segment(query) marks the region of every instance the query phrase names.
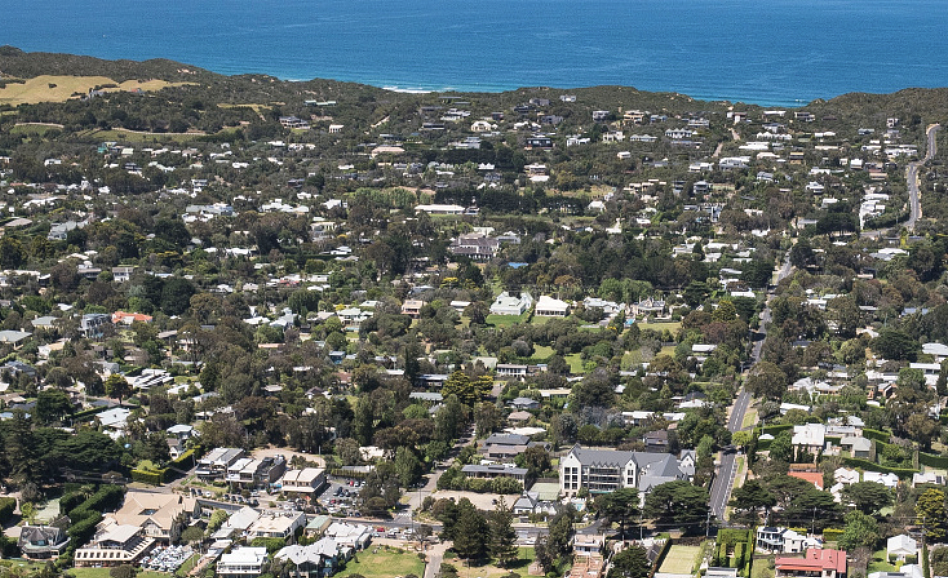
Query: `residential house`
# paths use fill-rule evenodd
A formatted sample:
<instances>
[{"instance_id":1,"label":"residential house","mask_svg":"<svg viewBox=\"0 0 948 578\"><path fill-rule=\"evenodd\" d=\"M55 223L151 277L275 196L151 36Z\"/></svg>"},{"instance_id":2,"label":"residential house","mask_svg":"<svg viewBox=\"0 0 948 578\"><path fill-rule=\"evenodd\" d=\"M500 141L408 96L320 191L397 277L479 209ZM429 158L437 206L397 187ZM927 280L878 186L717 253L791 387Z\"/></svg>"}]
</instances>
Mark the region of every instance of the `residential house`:
<instances>
[{"instance_id":1,"label":"residential house","mask_svg":"<svg viewBox=\"0 0 948 578\"><path fill-rule=\"evenodd\" d=\"M851 452L852 457L863 459L870 459L872 448L872 441L861 436L849 436L841 438L840 445L843 449Z\"/></svg>"},{"instance_id":2,"label":"residential house","mask_svg":"<svg viewBox=\"0 0 948 578\"><path fill-rule=\"evenodd\" d=\"M416 320L420 315L420 310L425 304L423 300L408 299L403 304L400 311L402 315L406 315Z\"/></svg>"},{"instance_id":3,"label":"residential house","mask_svg":"<svg viewBox=\"0 0 948 578\"><path fill-rule=\"evenodd\" d=\"M890 472L884 474L880 472L864 471L863 474L863 482L876 482L885 485L887 488L894 489L898 486L899 480L897 475Z\"/></svg>"},{"instance_id":4,"label":"residential house","mask_svg":"<svg viewBox=\"0 0 948 578\"><path fill-rule=\"evenodd\" d=\"M511 401L509 404L512 407L519 410L535 410L540 408L540 403L532 398L518 397Z\"/></svg>"},{"instance_id":5,"label":"residential house","mask_svg":"<svg viewBox=\"0 0 948 578\"><path fill-rule=\"evenodd\" d=\"M793 429L792 444L793 446L809 453L815 454L824 448L825 440L825 426L822 424L812 424L796 425Z\"/></svg>"},{"instance_id":6,"label":"residential house","mask_svg":"<svg viewBox=\"0 0 948 578\"><path fill-rule=\"evenodd\" d=\"M133 490L126 493L122 507L114 513L104 515L106 520L120 526L133 526L142 529L142 536L166 543L176 542L184 526L183 521L197 516L199 512L197 500L180 494L167 494L138 491Z\"/></svg>"},{"instance_id":7,"label":"residential house","mask_svg":"<svg viewBox=\"0 0 948 578\"><path fill-rule=\"evenodd\" d=\"M508 364L497 364L495 370L496 376L502 378L525 378L528 373L528 365Z\"/></svg>"},{"instance_id":8,"label":"residential house","mask_svg":"<svg viewBox=\"0 0 948 578\"><path fill-rule=\"evenodd\" d=\"M847 571L847 563L846 552L842 550L807 548L804 558L792 557L779 557L774 561L776 578L845 578Z\"/></svg>"},{"instance_id":9,"label":"residential house","mask_svg":"<svg viewBox=\"0 0 948 578\"><path fill-rule=\"evenodd\" d=\"M79 567L108 567L126 564L135 564L148 552L153 548L156 542L154 538L144 537L142 528L135 525L124 525L113 523L102 524L89 544L76 550L74 557L74 566Z\"/></svg>"},{"instance_id":10,"label":"residential house","mask_svg":"<svg viewBox=\"0 0 948 578\"><path fill-rule=\"evenodd\" d=\"M569 304L561 300L544 295L540 297L536 304L535 315L543 317L565 317L569 311Z\"/></svg>"},{"instance_id":11,"label":"residential house","mask_svg":"<svg viewBox=\"0 0 948 578\"><path fill-rule=\"evenodd\" d=\"M306 526L304 531L305 535L311 538L316 537L321 537L329 526L333 523L332 518L328 515L317 515L309 521Z\"/></svg>"},{"instance_id":12,"label":"residential house","mask_svg":"<svg viewBox=\"0 0 948 578\"><path fill-rule=\"evenodd\" d=\"M263 574L263 568L267 558L267 550L263 547L239 547L230 552L222 555L216 566L218 578L255 578Z\"/></svg>"},{"instance_id":13,"label":"residential house","mask_svg":"<svg viewBox=\"0 0 948 578\"><path fill-rule=\"evenodd\" d=\"M111 324L111 316L103 313L92 313L83 315L80 320L80 330L85 337L102 337L105 326Z\"/></svg>"},{"instance_id":14,"label":"residential house","mask_svg":"<svg viewBox=\"0 0 948 578\"><path fill-rule=\"evenodd\" d=\"M299 470L290 470L285 472L280 482L282 488L284 492L292 492L304 494L315 494L326 482L325 470L319 468L306 468Z\"/></svg>"},{"instance_id":15,"label":"residential house","mask_svg":"<svg viewBox=\"0 0 948 578\"><path fill-rule=\"evenodd\" d=\"M23 331L11 330L2 330L0 333L0 344L11 344L17 350L23 342L32 335L32 333Z\"/></svg>"},{"instance_id":16,"label":"residential house","mask_svg":"<svg viewBox=\"0 0 948 578\"><path fill-rule=\"evenodd\" d=\"M273 456L260 459L242 458L227 468L226 481L248 488L266 487L280 479L286 469L286 460L281 456Z\"/></svg>"},{"instance_id":17,"label":"residential house","mask_svg":"<svg viewBox=\"0 0 948 578\"><path fill-rule=\"evenodd\" d=\"M490 313L496 315L506 315L517 316L521 315L530 309L533 304L533 299L529 293L523 292L513 295L505 291L500 294L495 300L490 307Z\"/></svg>"},{"instance_id":18,"label":"residential house","mask_svg":"<svg viewBox=\"0 0 948 578\"><path fill-rule=\"evenodd\" d=\"M490 237L482 233L475 232L461 235L456 239L454 239L448 249L454 256L465 256L476 261L487 261L494 257L499 250L501 242L499 239Z\"/></svg>"},{"instance_id":19,"label":"residential house","mask_svg":"<svg viewBox=\"0 0 948 578\"><path fill-rule=\"evenodd\" d=\"M601 534L575 534L573 540L573 554L576 556L601 556L605 546L605 535Z\"/></svg>"},{"instance_id":20,"label":"residential house","mask_svg":"<svg viewBox=\"0 0 948 578\"><path fill-rule=\"evenodd\" d=\"M803 552L809 548L822 548L822 543L817 539L783 527L758 527L756 534L756 548L765 552L790 554Z\"/></svg>"},{"instance_id":21,"label":"residential house","mask_svg":"<svg viewBox=\"0 0 948 578\"><path fill-rule=\"evenodd\" d=\"M117 311L112 314L111 322L116 325L120 323L124 325L129 326L136 322L146 323L150 323L154 320L152 316L140 313Z\"/></svg>"},{"instance_id":22,"label":"residential house","mask_svg":"<svg viewBox=\"0 0 948 578\"><path fill-rule=\"evenodd\" d=\"M636 317L640 316L653 315L657 316L661 315L665 312L666 304L663 300L658 300L650 297L646 299L632 304L631 309L632 315Z\"/></svg>"},{"instance_id":23,"label":"residential house","mask_svg":"<svg viewBox=\"0 0 948 578\"><path fill-rule=\"evenodd\" d=\"M525 435L494 433L482 442L480 449L480 453L490 460L501 461L512 461L518 455L523 453L528 448L534 446L539 446L549 450L550 445L546 442L537 442L531 441L530 437Z\"/></svg>"},{"instance_id":24,"label":"residential house","mask_svg":"<svg viewBox=\"0 0 948 578\"><path fill-rule=\"evenodd\" d=\"M119 283L124 283L130 280L135 271L136 267L132 266L118 266L111 269L113 277L113 281Z\"/></svg>"},{"instance_id":25,"label":"residential house","mask_svg":"<svg viewBox=\"0 0 948 578\"><path fill-rule=\"evenodd\" d=\"M501 477L508 477L524 483L528 470L524 468L519 468L511 464L493 464L485 465L470 464L462 466L462 473L468 477L480 479L493 479Z\"/></svg>"},{"instance_id":26,"label":"residential house","mask_svg":"<svg viewBox=\"0 0 948 578\"><path fill-rule=\"evenodd\" d=\"M198 461L198 467L196 471L197 476L202 479L214 479L224 477L229 467L244 455L244 451L239 448L215 448Z\"/></svg>"},{"instance_id":27,"label":"residential house","mask_svg":"<svg viewBox=\"0 0 948 578\"><path fill-rule=\"evenodd\" d=\"M292 537L297 529L303 528L306 523L306 517L303 512L293 511L278 512L270 511L263 514L253 522L247 530L248 539L263 538L277 538L286 539Z\"/></svg>"},{"instance_id":28,"label":"residential house","mask_svg":"<svg viewBox=\"0 0 948 578\"><path fill-rule=\"evenodd\" d=\"M642 499L654 487L666 482L678 480L688 480L693 477L694 467L693 456L682 455L681 460L670 454L583 448L576 444L560 461L559 475L561 492L567 496L576 496L583 487L593 494L606 493L623 488L638 488Z\"/></svg>"},{"instance_id":29,"label":"residential house","mask_svg":"<svg viewBox=\"0 0 948 578\"><path fill-rule=\"evenodd\" d=\"M62 528L51 526L43 526L25 525L21 529L18 541L18 546L24 558L34 560L55 558L62 554L71 539Z\"/></svg>"},{"instance_id":30,"label":"residential house","mask_svg":"<svg viewBox=\"0 0 948 578\"><path fill-rule=\"evenodd\" d=\"M373 529L367 525L344 522L333 522L324 530L324 536L334 539L338 545L356 550L363 550L368 546L371 540Z\"/></svg>"},{"instance_id":31,"label":"residential house","mask_svg":"<svg viewBox=\"0 0 948 578\"><path fill-rule=\"evenodd\" d=\"M888 559L894 558L901 562L905 562L908 557L914 557L917 561L919 552L916 540L905 534L902 534L888 538L886 550Z\"/></svg>"},{"instance_id":32,"label":"residential house","mask_svg":"<svg viewBox=\"0 0 948 578\"><path fill-rule=\"evenodd\" d=\"M316 542L305 546L296 545L286 546L277 552L274 556L276 560L292 562L294 568L292 575L296 578L325 578L333 575L339 569L340 563L349 557L350 549L342 548L331 538L322 538Z\"/></svg>"}]
</instances>

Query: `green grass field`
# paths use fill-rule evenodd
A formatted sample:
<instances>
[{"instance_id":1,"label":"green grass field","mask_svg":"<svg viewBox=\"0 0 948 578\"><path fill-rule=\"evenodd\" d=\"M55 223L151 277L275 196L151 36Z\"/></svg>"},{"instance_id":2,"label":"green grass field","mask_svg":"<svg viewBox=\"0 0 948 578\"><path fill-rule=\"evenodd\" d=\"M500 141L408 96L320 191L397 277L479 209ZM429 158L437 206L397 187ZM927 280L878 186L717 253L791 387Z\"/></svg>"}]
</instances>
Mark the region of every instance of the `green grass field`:
<instances>
[{"instance_id":1,"label":"green grass field","mask_svg":"<svg viewBox=\"0 0 948 578\"><path fill-rule=\"evenodd\" d=\"M77 578L110 578L109 568L73 568L68 571ZM138 578L169 578L170 574L150 571L139 571L136 576Z\"/></svg>"},{"instance_id":2,"label":"green grass field","mask_svg":"<svg viewBox=\"0 0 948 578\"><path fill-rule=\"evenodd\" d=\"M581 354L577 353L575 354L569 354L564 357L565 361L569 364L571 372L577 374L585 373L585 369L581 358Z\"/></svg>"},{"instance_id":3,"label":"green grass field","mask_svg":"<svg viewBox=\"0 0 948 578\"><path fill-rule=\"evenodd\" d=\"M525 323L529 317L529 313L526 313L520 316L504 315L496 315L492 314L487 316L485 320L487 325L492 325L496 327L505 327L520 323Z\"/></svg>"},{"instance_id":4,"label":"green grass field","mask_svg":"<svg viewBox=\"0 0 948 578\"><path fill-rule=\"evenodd\" d=\"M698 546L689 546L673 545L666 556L659 571L663 573L686 574L691 574L694 568L696 558L702 549Z\"/></svg>"},{"instance_id":5,"label":"green grass field","mask_svg":"<svg viewBox=\"0 0 948 578\"><path fill-rule=\"evenodd\" d=\"M404 576L408 574L423 575L425 565L416 553L379 547L378 552L374 554L376 547L371 547L367 550L357 554L358 561L350 561L342 571L336 575L342 577L358 573L366 578L390 578L396 576Z\"/></svg>"},{"instance_id":6,"label":"green grass field","mask_svg":"<svg viewBox=\"0 0 948 578\"><path fill-rule=\"evenodd\" d=\"M767 556L769 557L754 560L751 571L751 578L773 578L774 574L774 556Z\"/></svg>"},{"instance_id":7,"label":"green grass field","mask_svg":"<svg viewBox=\"0 0 948 578\"><path fill-rule=\"evenodd\" d=\"M664 331L666 329L674 335L681 329L681 322L673 322L661 323L649 322L647 323L636 323L635 325L641 330L649 329L660 332Z\"/></svg>"},{"instance_id":8,"label":"green grass field","mask_svg":"<svg viewBox=\"0 0 948 578\"><path fill-rule=\"evenodd\" d=\"M528 572L530 564L535 560L535 553L533 548L521 547L519 550L518 560L512 564L509 568L501 568L495 564L493 560L491 562L480 565L475 564L470 567L471 575L481 578L498 578L514 572L522 576L535 576ZM459 560L454 564L458 568L460 576L466 576L467 566ZM452 551L446 557L455 555Z\"/></svg>"},{"instance_id":9,"label":"green grass field","mask_svg":"<svg viewBox=\"0 0 948 578\"><path fill-rule=\"evenodd\" d=\"M869 563L867 573L880 572L897 572L897 567L888 562L886 549L882 549L874 552L872 559Z\"/></svg>"}]
</instances>

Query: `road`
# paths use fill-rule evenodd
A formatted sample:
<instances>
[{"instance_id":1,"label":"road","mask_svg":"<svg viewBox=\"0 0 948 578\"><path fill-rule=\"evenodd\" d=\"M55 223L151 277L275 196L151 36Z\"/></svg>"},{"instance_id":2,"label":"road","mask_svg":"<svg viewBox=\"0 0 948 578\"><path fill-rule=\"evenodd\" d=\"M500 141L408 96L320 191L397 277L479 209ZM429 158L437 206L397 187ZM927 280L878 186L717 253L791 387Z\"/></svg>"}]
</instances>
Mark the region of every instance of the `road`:
<instances>
[{"instance_id":1,"label":"road","mask_svg":"<svg viewBox=\"0 0 948 578\"><path fill-rule=\"evenodd\" d=\"M910 198L910 217L906 224L908 230L914 230L917 221L921 216L921 211L919 190L918 183L918 172L919 168L932 159L937 153L937 144L936 133L941 127L939 124L929 125L926 132L927 142L927 151L925 156L922 160L909 163L906 172L906 180Z\"/></svg>"},{"instance_id":2,"label":"road","mask_svg":"<svg viewBox=\"0 0 948 578\"><path fill-rule=\"evenodd\" d=\"M710 497L711 514L723 521L725 512L737 471L735 453L727 453L722 455L719 467L711 486ZM744 417L752 401L751 395L746 391L741 389L731 409L727 427L730 432L734 433L742 429ZM768 294L767 304L760 316L760 328L759 335L752 345L750 368L759 363L767 326L771 318L769 303L772 294ZM784 262L777 273L777 284L789 275L792 269L788 252Z\"/></svg>"}]
</instances>

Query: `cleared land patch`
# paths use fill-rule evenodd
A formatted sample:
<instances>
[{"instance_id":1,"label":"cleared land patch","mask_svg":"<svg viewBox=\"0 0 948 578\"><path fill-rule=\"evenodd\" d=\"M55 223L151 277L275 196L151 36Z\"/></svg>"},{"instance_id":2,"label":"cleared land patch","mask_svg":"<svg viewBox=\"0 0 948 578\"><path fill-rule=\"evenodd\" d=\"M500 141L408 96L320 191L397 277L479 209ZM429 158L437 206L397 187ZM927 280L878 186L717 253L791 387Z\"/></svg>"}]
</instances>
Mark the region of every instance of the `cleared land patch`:
<instances>
[{"instance_id":1,"label":"cleared land patch","mask_svg":"<svg viewBox=\"0 0 948 578\"><path fill-rule=\"evenodd\" d=\"M130 80L120 83L103 76L57 76L44 75L24 80L24 83L10 82L0 89L0 104L18 105L45 102L64 102L75 97L76 93L85 94L97 86L106 92L127 91L139 90L150 92L173 86L182 86L192 83L174 83L155 79L142 81Z\"/></svg>"}]
</instances>

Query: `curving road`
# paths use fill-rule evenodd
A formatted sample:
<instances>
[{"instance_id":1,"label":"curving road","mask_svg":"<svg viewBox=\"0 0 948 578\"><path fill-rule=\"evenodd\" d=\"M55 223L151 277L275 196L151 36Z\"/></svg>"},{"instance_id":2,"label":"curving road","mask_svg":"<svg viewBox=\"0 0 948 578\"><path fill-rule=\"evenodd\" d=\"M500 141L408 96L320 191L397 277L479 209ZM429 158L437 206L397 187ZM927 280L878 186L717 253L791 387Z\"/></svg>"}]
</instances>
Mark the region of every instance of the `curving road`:
<instances>
[{"instance_id":1,"label":"curving road","mask_svg":"<svg viewBox=\"0 0 948 578\"><path fill-rule=\"evenodd\" d=\"M937 153L937 144L936 133L941 128L940 124L933 124L928 127L926 132L927 142L927 151L925 156L922 160L909 163L907 167L906 178L907 186L910 197L910 217L906 224L908 230L914 230L917 221L921 216L921 211L919 190L918 183L918 172L919 168L932 159Z\"/></svg>"}]
</instances>

